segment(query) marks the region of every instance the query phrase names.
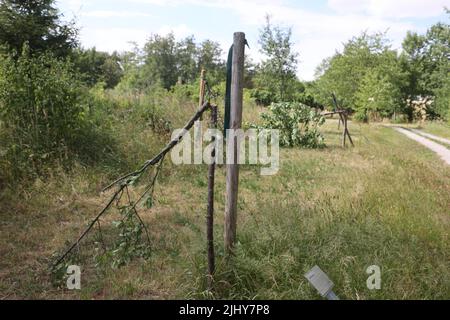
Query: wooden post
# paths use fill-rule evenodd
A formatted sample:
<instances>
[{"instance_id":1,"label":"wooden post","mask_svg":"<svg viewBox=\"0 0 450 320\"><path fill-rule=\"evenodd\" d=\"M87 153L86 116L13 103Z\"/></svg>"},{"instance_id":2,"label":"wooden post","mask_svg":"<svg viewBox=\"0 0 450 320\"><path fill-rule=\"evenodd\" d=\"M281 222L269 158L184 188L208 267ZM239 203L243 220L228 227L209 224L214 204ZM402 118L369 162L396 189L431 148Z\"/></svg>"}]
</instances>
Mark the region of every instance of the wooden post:
<instances>
[{"instance_id":1,"label":"wooden post","mask_svg":"<svg viewBox=\"0 0 450 320\"><path fill-rule=\"evenodd\" d=\"M203 144L202 131L202 125L203 115L194 123L194 164L201 165L203 161L202 142ZM202 68L199 89L199 109L205 102L205 90L206 86L205 81L205 75L206 71Z\"/></svg>"},{"instance_id":2,"label":"wooden post","mask_svg":"<svg viewBox=\"0 0 450 320\"><path fill-rule=\"evenodd\" d=\"M344 115L340 112L339 115L341 123L342 121L343 126L343 130L342 143L344 148L346 147L346 143L347 129L346 125L347 126Z\"/></svg>"},{"instance_id":3,"label":"wooden post","mask_svg":"<svg viewBox=\"0 0 450 320\"><path fill-rule=\"evenodd\" d=\"M343 125L344 124L343 121L341 114L339 112L341 111L339 107L335 93L333 91L332 96L332 98L335 109L335 110L333 111L338 112L339 117L338 122L338 130L340 130L341 123L341 121ZM344 145L345 147L345 142Z\"/></svg>"},{"instance_id":4,"label":"wooden post","mask_svg":"<svg viewBox=\"0 0 450 320\"><path fill-rule=\"evenodd\" d=\"M205 86L206 88L205 79L205 73L206 73L205 69L202 69L201 72L200 84L199 99L199 106L201 106L204 104L205 96Z\"/></svg>"},{"instance_id":5,"label":"wooden post","mask_svg":"<svg viewBox=\"0 0 450 320\"><path fill-rule=\"evenodd\" d=\"M236 238L237 216L238 188L239 180L239 166L237 162L239 151L236 138L231 141L227 138L227 156L232 153L234 155L233 164L227 163L226 186L225 226L224 237L225 248L228 254L231 254ZM235 130L241 128L242 122L243 91L244 73L245 35L243 32L236 32L234 38L231 90L230 129Z\"/></svg>"},{"instance_id":6,"label":"wooden post","mask_svg":"<svg viewBox=\"0 0 450 320\"><path fill-rule=\"evenodd\" d=\"M211 156L213 160L212 164L209 165L208 176L208 194L207 215L206 220L207 230L207 234L208 276L208 290L211 291L213 290L213 277L215 270L215 264L214 241L214 195L215 173L215 168L216 164L215 160L216 154L216 150L214 147L211 152ZM215 129L217 128L217 106L211 106L211 127ZM215 143L215 138L213 136L212 143Z\"/></svg>"},{"instance_id":7,"label":"wooden post","mask_svg":"<svg viewBox=\"0 0 450 320\"><path fill-rule=\"evenodd\" d=\"M348 127L348 114L346 110L344 114L345 122L345 131L347 135L352 146L354 146L354 144L349 132Z\"/></svg>"}]
</instances>

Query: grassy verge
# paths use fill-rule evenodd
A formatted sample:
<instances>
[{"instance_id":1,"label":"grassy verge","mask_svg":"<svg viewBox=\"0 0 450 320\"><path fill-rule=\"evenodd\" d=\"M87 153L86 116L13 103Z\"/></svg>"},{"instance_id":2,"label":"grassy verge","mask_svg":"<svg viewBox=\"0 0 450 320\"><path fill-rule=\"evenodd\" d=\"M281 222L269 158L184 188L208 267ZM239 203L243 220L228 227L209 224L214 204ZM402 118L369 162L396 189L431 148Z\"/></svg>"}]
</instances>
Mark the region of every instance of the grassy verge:
<instances>
[{"instance_id":1,"label":"grassy verge","mask_svg":"<svg viewBox=\"0 0 450 320\"><path fill-rule=\"evenodd\" d=\"M450 139L450 125L444 122L429 122L419 125L413 125L412 127L414 128L423 130L423 131L443 138Z\"/></svg>"},{"instance_id":2,"label":"grassy verge","mask_svg":"<svg viewBox=\"0 0 450 320\"><path fill-rule=\"evenodd\" d=\"M329 121L323 129L328 147L322 150L283 149L281 153L281 170L276 176L260 177L258 168L244 167L241 173L239 206L238 241L235 257L228 263L224 260L222 242L225 179L225 167L217 169L215 237L218 257L215 298L276 299L318 299L302 275L317 263L336 283L336 293L343 299L450 299L449 237L450 223L450 171L435 154L391 129L378 126L351 124L350 130L355 141L355 148L341 149L336 122ZM186 298L205 298L205 226L207 168L203 166L172 167L169 158L157 187L155 207L141 211L151 234L151 257L147 260L137 259L117 270L107 265L94 268L92 243L96 237L92 234L81 248L82 291L71 292L54 285L47 269L53 253L65 246L65 240L74 240L108 198L98 193L107 181L103 168L75 167L70 173L58 172L44 181L36 180L32 186L2 191L0 202L0 298L72 298L93 299L131 298L146 299ZM130 145L127 150L139 150L133 162L139 162L154 152L163 141L146 130L134 134L130 127L122 133ZM379 264L382 271L382 290L371 291L366 288L366 267ZM106 233L110 232L110 223L118 217L113 213L102 220ZM138 146L126 138L127 134L140 141ZM137 193L143 186L133 191Z\"/></svg>"}]
</instances>

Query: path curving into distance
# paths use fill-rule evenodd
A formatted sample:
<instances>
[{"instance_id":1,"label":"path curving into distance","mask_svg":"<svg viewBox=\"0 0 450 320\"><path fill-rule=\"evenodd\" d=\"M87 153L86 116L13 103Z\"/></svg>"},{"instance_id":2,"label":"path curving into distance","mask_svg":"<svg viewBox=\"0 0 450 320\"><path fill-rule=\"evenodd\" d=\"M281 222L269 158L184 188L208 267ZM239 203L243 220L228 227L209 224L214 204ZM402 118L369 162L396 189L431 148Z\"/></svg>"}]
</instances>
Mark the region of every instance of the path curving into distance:
<instances>
[{"instance_id":1,"label":"path curving into distance","mask_svg":"<svg viewBox=\"0 0 450 320\"><path fill-rule=\"evenodd\" d=\"M442 145L429 139L423 136L433 137L435 140L450 144L449 140L432 135L420 132L421 135L415 133L409 130L402 128L398 127L394 127L394 131L395 130L405 135L409 138L423 145L436 153L450 166L450 150Z\"/></svg>"},{"instance_id":2,"label":"path curving into distance","mask_svg":"<svg viewBox=\"0 0 450 320\"><path fill-rule=\"evenodd\" d=\"M435 135L420 131L421 130L413 129L409 129L413 132L418 134L436 141L450 145L450 140L448 139L443 138Z\"/></svg>"}]
</instances>

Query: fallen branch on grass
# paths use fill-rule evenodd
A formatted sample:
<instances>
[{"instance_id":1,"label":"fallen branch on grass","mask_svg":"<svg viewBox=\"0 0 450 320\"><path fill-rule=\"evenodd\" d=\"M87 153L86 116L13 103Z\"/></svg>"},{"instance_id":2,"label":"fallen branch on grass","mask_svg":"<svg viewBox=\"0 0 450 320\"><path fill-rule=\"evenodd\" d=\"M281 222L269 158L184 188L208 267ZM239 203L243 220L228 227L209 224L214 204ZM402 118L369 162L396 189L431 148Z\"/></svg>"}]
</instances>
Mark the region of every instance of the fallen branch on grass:
<instances>
[{"instance_id":1,"label":"fallen branch on grass","mask_svg":"<svg viewBox=\"0 0 450 320\"><path fill-rule=\"evenodd\" d=\"M99 220L108 210L116 200L119 201L124 190L128 188L131 185L145 173L149 167L159 165L150 185L139 198L131 207L131 209L137 216L147 233L146 227L136 211L136 207L144 198L149 192L153 192L157 177L160 171L161 165L167 153L171 151L183 138L187 132L192 128L196 121L200 119L204 112L205 112L211 108L210 102L206 102L185 125L179 136L172 140L152 159L146 161L142 167L138 170L128 174L116 180L104 189L105 192L115 186L120 186L112 196L107 204L98 214L80 236L61 256L53 265L55 269L81 242Z\"/></svg>"}]
</instances>

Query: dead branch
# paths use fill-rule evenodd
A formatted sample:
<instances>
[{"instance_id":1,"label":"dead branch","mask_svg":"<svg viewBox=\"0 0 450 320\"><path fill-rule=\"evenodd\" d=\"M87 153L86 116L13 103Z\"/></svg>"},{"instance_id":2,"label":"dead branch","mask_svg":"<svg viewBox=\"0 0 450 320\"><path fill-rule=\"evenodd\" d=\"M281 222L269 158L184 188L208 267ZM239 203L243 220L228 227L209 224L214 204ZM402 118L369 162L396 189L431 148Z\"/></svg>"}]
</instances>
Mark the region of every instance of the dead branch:
<instances>
[{"instance_id":1,"label":"dead branch","mask_svg":"<svg viewBox=\"0 0 450 320\"><path fill-rule=\"evenodd\" d=\"M188 131L192 128L195 122L200 119L204 112L211 108L209 102L203 103L203 105L185 125L181 134L167 144L166 147L161 150L159 154L152 159L146 161L140 169L134 172L128 174L116 180L104 189L103 192L110 189L117 184L119 187L107 204L99 213L84 231L81 235L64 253L53 266L53 268L57 267L73 250L84 238L98 221L104 215L114 202L116 200L120 199L123 192L132 183L135 178L139 178L149 167L159 164L157 171L149 187L144 192L132 207L132 210L136 211L136 206L137 206L148 193L153 190L158 175L160 171L161 163L168 152L172 149L182 140L186 133ZM141 224L143 224L148 237L148 231L141 218L137 213L136 214Z\"/></svg>"}]
</instances>

